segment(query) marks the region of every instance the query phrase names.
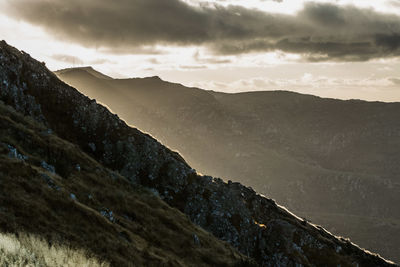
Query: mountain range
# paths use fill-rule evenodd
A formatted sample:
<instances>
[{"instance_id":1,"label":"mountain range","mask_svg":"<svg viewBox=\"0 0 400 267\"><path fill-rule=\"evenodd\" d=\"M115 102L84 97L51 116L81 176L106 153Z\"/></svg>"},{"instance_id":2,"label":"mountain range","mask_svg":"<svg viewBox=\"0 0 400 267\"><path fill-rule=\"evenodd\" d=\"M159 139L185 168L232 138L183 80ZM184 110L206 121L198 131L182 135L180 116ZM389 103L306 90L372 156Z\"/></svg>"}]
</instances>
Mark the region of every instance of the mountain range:
<instances>
[{"instance_id":1,"label":"mountain range","mask_svg":"<svg viewBox=\"0 0 400 267\"><path fill-rule=\"evenodd\" d=\"M106 108L61 81L40 62L1 41L0 46L0 124L0 230L18 236L22 233L38 236L50 244L58 243L84 249L114 266L160 265L175 266L396 266L382 258L361 249L347 239L334 236L322 228L294 215L273 201L238 183L198 174L178 153L170 150L149 135L129 126Z\"/></svg>"},{"instance_id":2,"label":"mountain range","mask_svg":"<svg viewBox=\"0 0 400 267\"><path fill-rule=\"evenodd\" d=\"M329 99L283 91L253 92L231 94L202 90L164 81L158 77L123 79L114 79L99 72L90 67L57 70L57 76L83 93L105 105L128 123L150 134L172 149L179 151L191 166L202 173L236 181L251 186L258 192L271 197L297 214L323 226L337 235L347 236L360 245L396 261L400 261L400 210L397 205L400 201L400 103L388 103Z\"/></svg>"}]
</instances>

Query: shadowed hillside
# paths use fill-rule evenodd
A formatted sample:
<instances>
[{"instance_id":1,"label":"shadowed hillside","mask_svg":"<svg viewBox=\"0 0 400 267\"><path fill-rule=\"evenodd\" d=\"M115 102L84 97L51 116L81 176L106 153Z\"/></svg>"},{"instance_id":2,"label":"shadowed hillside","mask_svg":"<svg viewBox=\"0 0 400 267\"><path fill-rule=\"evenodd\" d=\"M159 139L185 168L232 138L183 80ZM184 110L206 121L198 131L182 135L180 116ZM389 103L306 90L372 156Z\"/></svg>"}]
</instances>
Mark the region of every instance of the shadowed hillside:
<instances>
[{"instance_id":1,"label":"shadowed hillside","mask_svg":"<svg viewBox=\"0 0 400 267\"><path fill-rule=\"evenodd\" d=\"M362 246L381 253L391 259L400 260L400 211L395 203L400 202L400 119L400 103L365 102L356 100L344 101L286 92L255 92L235 94L217 93L166 82L157 77L138 79L115 79L105 78L90 67L64 70L55 73L63 80L74 86L87 95L106 105L130 124L149 133L168 146L179 151L191 165L201 172L235 180L254 187L257 191L273 198L295 212L317 223L325 225L334 233L350 237Z\"/></svg>"},{"instance_id":2,"label":"shadowed hillside","mask_svg":"<svg viewBox=\"0 0 400 267\"><path fill-rule=\"evenodd\" d=\"M51 243L69 244L77 249L87 251L115 266L161 265L174 266L201 265L207 266L239 264L246 259L227 244L218 240L210 234L192 224L189 219L177 210L170 207L150 191L139 186L131 184L117 173L104 167L73 144L58 137L48 128L29 117L24 117L0 102L0 230L4 232L19 233L31 233L41 237ZM33 261L38 267L43 260L39 258ZM13 260L12 255L5 258L9 261ZM65 251L61 248L60 256ZM45 266L55 266L53 263Z\"/></svg>"}]
</instances>

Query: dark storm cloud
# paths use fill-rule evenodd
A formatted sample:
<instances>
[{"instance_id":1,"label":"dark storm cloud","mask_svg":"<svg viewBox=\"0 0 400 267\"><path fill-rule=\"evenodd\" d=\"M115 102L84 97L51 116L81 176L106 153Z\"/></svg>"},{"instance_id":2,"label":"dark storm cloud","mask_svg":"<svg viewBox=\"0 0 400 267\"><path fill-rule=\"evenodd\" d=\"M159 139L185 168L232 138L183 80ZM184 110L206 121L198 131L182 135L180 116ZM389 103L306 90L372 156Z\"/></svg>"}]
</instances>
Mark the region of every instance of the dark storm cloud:
<instances>
[{"instance_id":1,"label":"dark storm cloud","mask_svg":"<svg viewBox=\"0 0 400 267\"><path fill-rule=\"evenodd\" d=\"M291 21L293 24L289 23L289 27L285 27L279 36L260 37L252 40L235 40L231 42L225 42L217 43L218 51L229 54L237 54L252 51L279 50L292 53L302 54L304 58L310 61L325 61L329 60L342 61L363 61L375 58L400 56L400 17L394 15L382 14L369 9L361 9L351 6L341 7L330 4L324 4L310 3L305 5L304 9L294 17L286 18L285 22Z\"/></svg>"},{"instance_id":2,"label":"dark storm cloud","mask_svg":"<svg viewBox=\"0 0 400 267\"><path fill-rule=\"evenodd\" d=\"M400 20L398 16L379 13L369 9L361 9L351 6L340 7L332 4L310 3L306 4L301 12L293 16L269 13L237 6L201 5L197 7L191 6L179 0L85 0L52 0L7 0L7 11L14 16L34 24L41 25L55 35L87 46L100 48L110 51L134 51L143 46L150 46L158 44L189 45L203 45L209 47L218 54L237 54L258 51L281 51L301 54L306 59L312 61L361 61L377 58L398 56L400 52Z\"/></svg>"}]
</instances>

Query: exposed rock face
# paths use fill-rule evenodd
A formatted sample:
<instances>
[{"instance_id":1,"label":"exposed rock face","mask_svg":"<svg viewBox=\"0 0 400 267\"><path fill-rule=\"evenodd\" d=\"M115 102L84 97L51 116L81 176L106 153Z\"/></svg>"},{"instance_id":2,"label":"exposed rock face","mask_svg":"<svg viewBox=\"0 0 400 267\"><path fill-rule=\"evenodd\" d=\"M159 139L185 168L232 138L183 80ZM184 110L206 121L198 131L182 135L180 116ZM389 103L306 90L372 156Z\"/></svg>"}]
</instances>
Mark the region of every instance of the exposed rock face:
<instances>
[{"instance_id":1,"label":"exposed rock face","mask_svg":"<svg viewBox=\"0 0 400 267\"><path fill-rule=\"evenodd\" d=\"M271 200L257 194L251 189L236 183L226 183L219 179L198 175L178 154L167 149L151 137L135 129L129 127L115 115L111 114L107 109L79 93L77 90L63 83L42 64L2 42L0 46L0 76L1 86L0 99L20 112L30 115L43 122L59 136L78 145L87 153L109 168L117 171L132 182L155 189L166 202L187 214L191 220L221 239L229 242L243 253L255 259L262 266L275 266L390 266L391 264L376 256L362 250L350 242L335 237L323 230L297 218ZM63 175L67 177L70 170L66 168ZM71 171L76 166L71 163Z\"/></svg>"}]
</instances>

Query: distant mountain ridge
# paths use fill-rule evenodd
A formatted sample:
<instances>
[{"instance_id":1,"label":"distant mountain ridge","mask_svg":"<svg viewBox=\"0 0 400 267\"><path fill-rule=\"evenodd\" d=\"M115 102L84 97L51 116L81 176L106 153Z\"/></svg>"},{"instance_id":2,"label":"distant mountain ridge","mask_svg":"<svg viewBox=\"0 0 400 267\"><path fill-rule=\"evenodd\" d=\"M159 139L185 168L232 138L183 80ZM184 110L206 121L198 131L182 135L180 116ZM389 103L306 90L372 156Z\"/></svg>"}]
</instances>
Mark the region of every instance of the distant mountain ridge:
<instances>
[{"instance_id":1,"label":"distant mountain ridge","mask_svg":"<svg viewBox=\"0 0 400 267\"><path fill-rule=\"evenodd\" d=\"M396 260L400 254L400 211L395 203L400 202L400 103L369 102L357 100L342 101L282 91L278 92L254 92L234 94L227 94L186 87L154 78L134 79L117 79L101 82L90 74L77 75L72 68L69 72L55 72L61 79L77 88L85 94L105 104L129 123L149 133L168 146L179 151L190 164L203 173L230 178L252 186L259 192L272 197L295 212L318 223L322 223L336 233L347 236L364 246Z\"/></svg>"}]
</instances>

